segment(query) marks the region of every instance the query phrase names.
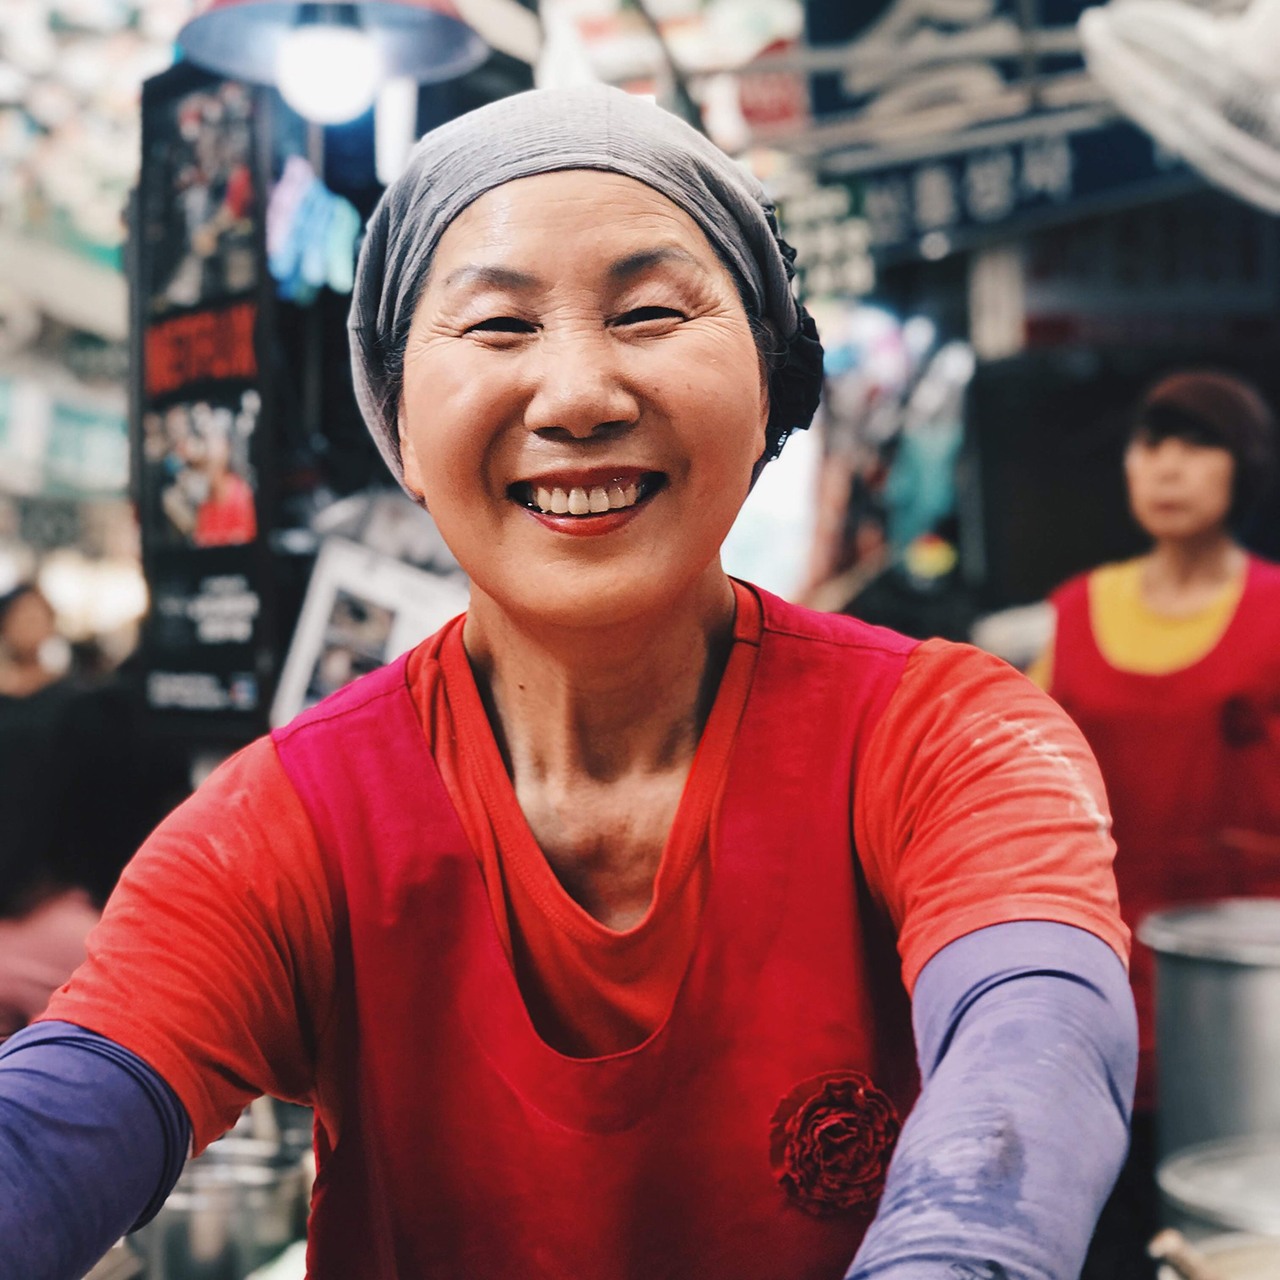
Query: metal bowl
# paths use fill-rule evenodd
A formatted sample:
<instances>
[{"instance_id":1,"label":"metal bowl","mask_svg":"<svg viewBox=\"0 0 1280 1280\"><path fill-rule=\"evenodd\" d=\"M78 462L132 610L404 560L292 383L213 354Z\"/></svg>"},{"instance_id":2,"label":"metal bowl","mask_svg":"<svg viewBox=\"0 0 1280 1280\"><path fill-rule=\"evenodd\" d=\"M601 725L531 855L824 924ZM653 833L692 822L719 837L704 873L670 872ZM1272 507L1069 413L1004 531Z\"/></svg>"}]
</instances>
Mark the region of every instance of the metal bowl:
<instances>
[{"instance_id":1,"label":"metal bowl","mask_svg":"<svg viewBox=\"0 0 1280 1280\"><path fill-rule=\"evenodd\" d=\"M1166 1202L1175 1210L1197 1222L1216 1229L1280 1237L1280 1137L1248 1137L1204 1143L1184 1150L1161 1163L1156 1178ZM1280 1278L1280 1266L1271 1275Z\"/></svg>"},{"instance_id":2,"label":"metal bowl","mask_svg":"<svg viewBox=\"0 0 1280 1280\"><path fill-rule=\"evenodd\" d=\"M1215 1280L1276 1280L1280 1275L1280 1238L1245 1234L1227 1234L1199 1242L1196 1247L1212 1264ZM1159 1280L1181 1280L1171 1267L1161 1266L1158 1272Z\"/></svg>"}]
</instances>

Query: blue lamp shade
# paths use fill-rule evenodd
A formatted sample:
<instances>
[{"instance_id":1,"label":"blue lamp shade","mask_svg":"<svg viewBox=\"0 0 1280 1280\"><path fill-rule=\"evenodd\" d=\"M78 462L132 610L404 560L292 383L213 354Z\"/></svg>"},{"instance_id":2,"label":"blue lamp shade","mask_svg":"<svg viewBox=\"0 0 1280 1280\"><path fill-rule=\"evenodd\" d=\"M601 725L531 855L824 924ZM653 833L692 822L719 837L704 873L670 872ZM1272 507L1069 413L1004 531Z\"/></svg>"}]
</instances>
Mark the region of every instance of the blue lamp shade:
<instances>
[{"instance_id":1,"label":"blue lamp shade","mask_svg":"<svg viewBox=\"0 0 1280 1280\"><path fill-rule=\"evenodd\" d=\"M190 61L216 73L251 82L269 84L276 83L281 47L287 36L308 25L358 28L373 40L384 77L407 77L422 83L440 82L466 74L487 59L490 49L480 36L460 19L447 0L363 0L357 3L295 3L290 0L214 0L179 33L179 44Z\"/></svg>"}]
</instances>

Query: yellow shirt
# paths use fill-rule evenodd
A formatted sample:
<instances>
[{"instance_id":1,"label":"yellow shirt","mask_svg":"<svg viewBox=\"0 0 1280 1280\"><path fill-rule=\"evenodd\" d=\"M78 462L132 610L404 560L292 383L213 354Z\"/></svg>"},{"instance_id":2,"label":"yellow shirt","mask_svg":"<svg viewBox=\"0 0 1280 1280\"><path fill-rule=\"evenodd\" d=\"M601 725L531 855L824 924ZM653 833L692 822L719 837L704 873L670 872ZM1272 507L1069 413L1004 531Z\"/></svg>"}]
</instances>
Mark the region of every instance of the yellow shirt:
<instances>
[{"instance_id":1,"label":"yellow shirt","mask_svg":"<svg viewBox=\"0 0 1280 1280\"><path fill-rule=\"evenodd\" d=\"M1104 659L1117 670L1150 675L1168 674L1188 667L1204 658L1220 641L1235 612L1244 588L1247 568L1222 588L1216 598L1195 613L1176 617L1155 612L1143 600L1141 590L1142 559L1102 566L1089 575L1088 586L1090 619L1095 641ZM1050 689L1053 671L1053 647L1052 642L1026 672L1041 689Z\"/></svg>"}]
</instances>

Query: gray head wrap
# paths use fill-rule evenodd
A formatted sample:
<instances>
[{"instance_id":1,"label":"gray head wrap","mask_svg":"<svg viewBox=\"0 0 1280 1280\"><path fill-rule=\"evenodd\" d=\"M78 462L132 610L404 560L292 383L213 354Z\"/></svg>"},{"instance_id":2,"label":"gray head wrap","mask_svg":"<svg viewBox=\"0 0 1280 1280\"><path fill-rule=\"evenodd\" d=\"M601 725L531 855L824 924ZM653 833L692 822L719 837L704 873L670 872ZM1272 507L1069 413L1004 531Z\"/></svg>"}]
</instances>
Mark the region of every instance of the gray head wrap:
<instances>
[{"instance_id":1,"label":"gray head wrap","mask_svg":"<svg viewBox=\"0 0 1280 1280\"><path fill-rule=\"evenodd\" d=\"M770 322L783 344L771 362L769 445L765 458L774 456L790 431L810 425L821 387L821 349L813 323L791 293L793 251L779 237L772 205L757 180L681 119L643 99L604 85L561 90L535 90L507 97L466 114L428 133L415 147L404 174L387 189L370 220L358 264L349 325L356 396L366 422L393 474L403 480L397 425L403 355L413 314L441 234L468 205L492 188L515 179L564 169L599 169L634 178L659 191L691 216L734 276L749 316Z\"/></svg>"}]
</instances>

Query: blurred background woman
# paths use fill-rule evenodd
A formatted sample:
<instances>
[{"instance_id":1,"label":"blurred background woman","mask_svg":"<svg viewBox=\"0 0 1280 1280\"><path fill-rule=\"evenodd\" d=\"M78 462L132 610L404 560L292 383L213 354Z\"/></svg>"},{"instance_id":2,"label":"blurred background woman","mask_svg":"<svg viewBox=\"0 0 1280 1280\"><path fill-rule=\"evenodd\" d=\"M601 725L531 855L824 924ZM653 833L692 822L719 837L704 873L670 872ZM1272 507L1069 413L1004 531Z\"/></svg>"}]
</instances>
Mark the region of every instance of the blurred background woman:
<instances>
[{"instance_id":1,"label":"blurred background woman","mask_svg":"<svg viewBox=\"0 0 1280 1280\"><path fill-rule=\"evenodd\" d=\"M1227 896L1280 895L1280 568L1244 552L1231 532L1266 489L1273 469L1274 431L1271 414L1256 390L1235 377L1205 370L1170 375L1151 389L1140 406L1124 461L1132 514L1154 542L1147 555L1082 574L1055 593L1056 631L1052 646L1028 673L1076 719L1100 762L1111 804L1118 852L1115 866L1124 918L1132 930L1150 911ZM1156 1085L1152 953L1140 944L1134 951L1131 972L1140 1021L1140 1065L1130 1161L1102 1223L1089 1276L1132 1275L1149 1266L1142 1248L1158 1225L1153 1124Z\"/></svg>"},{"instance_id":2,"label":"blurred background woman","mask_svg":"<svg viewBox=\"0 0 1280 1280\"><path fill-rule=\"evenodd\" d=\"M155 821L184 793L170 753L154 749L139 731L133 702L119 681L79 671L71 665L72 648L58 632L53 608L35 584L24 584L0 600L0 1038L35 1018L85 956L84 942L126 861Z\"/></svg>"},{"instance_id":3,"label":"blurred background woman","mask_svg":"<svg viewBox=\"0 0 1280 1280\"><path fill-rule=\"evenodd\" d=\"M67 853L66 813L68 796L58 777L66 778L67 761L59 746L66 741L67 714L74 699L66 675L69 646L56 635L54 610L36 586L24 584L0 599L0 1037L13 1032L34 1017L85 956L84 940L99 914L84 886L70 883L62 853Z\"/></svg>"}]
</instances>

